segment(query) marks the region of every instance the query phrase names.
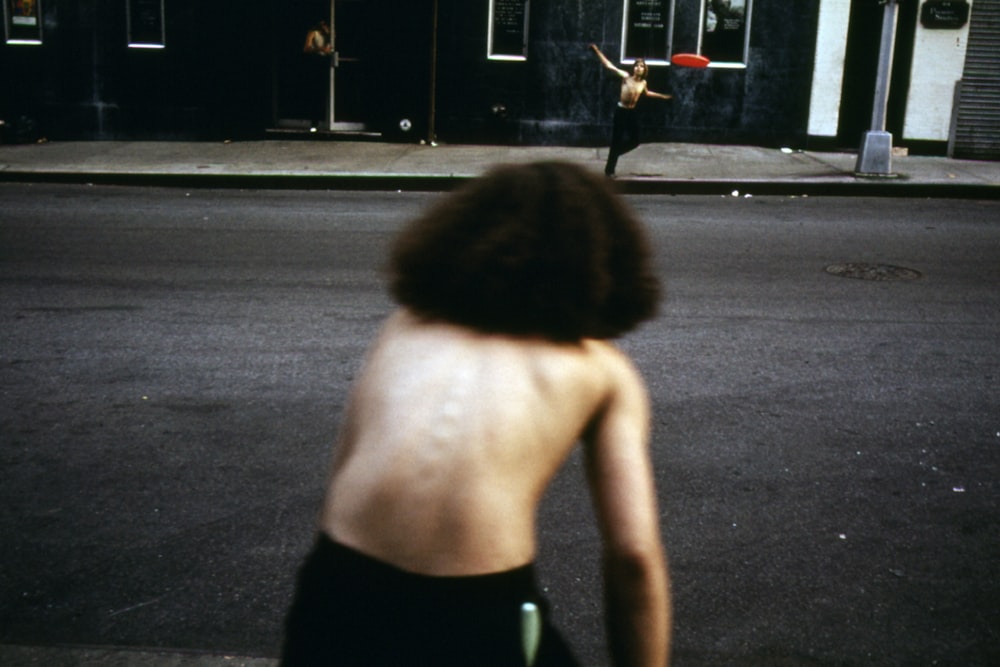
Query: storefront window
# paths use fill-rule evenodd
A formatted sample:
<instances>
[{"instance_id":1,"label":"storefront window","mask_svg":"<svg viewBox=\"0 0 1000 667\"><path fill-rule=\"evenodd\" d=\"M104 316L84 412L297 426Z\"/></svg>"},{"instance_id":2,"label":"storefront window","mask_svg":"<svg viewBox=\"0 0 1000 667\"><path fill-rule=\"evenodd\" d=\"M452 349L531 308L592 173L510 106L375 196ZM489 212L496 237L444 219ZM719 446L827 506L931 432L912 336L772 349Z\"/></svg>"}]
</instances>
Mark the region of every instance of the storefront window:
<instances>
[{"instance_id":1,"label":"storefront window","mask_svg":"<svg viewBox=\"0 0 1000 667\"><path fill-rule=\"evenodd\" d=\"M751 8L753 0L704 0L701 53L712 61L713 66L744 67L747 59Z\"/></svg>"},{"instance_id":2,"label":"storefront window","mask_svg":"<svg viewBox=\"0 0 1000 667\"><path fill-rule=\"evenodd\" d=\"M164 14L163 0L126 0L128 48L161 49L165 47Z\"/></svg>"},{"instance_id":3,"label":"storefront window","mask_svg":"<svg viewBox=\"0 0 1000 667\"><path fill-rule=\"evenodd\" d=\"M673 0L625 0L624 7L621 62L629 63L638 58L644 58L648 64L667 64L669 59L673 17Z\"/></svg>"},{"instance_id":4,"label":"storefront window","mask_svg":"<svg viewBox=\"0 0 1000 667\"><path fill-rule=\"evenodd\" d=\"M6 43L11 44L38 45L42 44L42 21L41 0L3 0L4 6L5 33Z\"/></svg>"},{"instance_id":5,"label":"storefront window","mask_svg":"<svg viewBox=\"0 0 1000 667\"><path fill-rule=\"evenodd\" d=\"M488 51L487 55L489 59L500 60L513 60L522 61L527 59L528 32L529 0L489 0Z\"/></svg>"}]
</instances>

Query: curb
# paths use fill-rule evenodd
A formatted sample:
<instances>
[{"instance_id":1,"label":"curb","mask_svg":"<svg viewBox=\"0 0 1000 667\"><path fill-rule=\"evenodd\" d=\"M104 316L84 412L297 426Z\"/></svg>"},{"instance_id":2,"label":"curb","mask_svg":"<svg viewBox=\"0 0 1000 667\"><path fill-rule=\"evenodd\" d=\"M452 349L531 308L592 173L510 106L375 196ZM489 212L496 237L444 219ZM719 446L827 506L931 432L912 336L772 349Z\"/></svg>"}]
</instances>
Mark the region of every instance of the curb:
<instances>
[{"instance_id":1,"label":"curb","mask_svg":"<svg viewBox=\"0 0 1000 667\"><path fill-rule=\"evenodd\" d=\"M389 174L223 174L91 172L0 170L0 182L137 186L220 189L272 189L437 192L449 191L476 176ZM900 179L877 179L847 176L845 180L830 182L817 181L733 179L729 180L675 179L640 177L615 179L620 193L634 195L692 195L862 197L1000 199L1000 186L990 184L917 182Z\"/></svg>"},{"instance_id":2,"label":"curb","mask_svg":"<svg viewBox=\"0 0 1000 667\"><path fill-rule=\"evenodd\" d=\"M40 646L0 645L0 662L7 667L131 667L138 665L145 667L278 667L278 659L234 655L221 652L217 653L171 649L139 648L112 646Z\"/></svg>"}]
</instances>

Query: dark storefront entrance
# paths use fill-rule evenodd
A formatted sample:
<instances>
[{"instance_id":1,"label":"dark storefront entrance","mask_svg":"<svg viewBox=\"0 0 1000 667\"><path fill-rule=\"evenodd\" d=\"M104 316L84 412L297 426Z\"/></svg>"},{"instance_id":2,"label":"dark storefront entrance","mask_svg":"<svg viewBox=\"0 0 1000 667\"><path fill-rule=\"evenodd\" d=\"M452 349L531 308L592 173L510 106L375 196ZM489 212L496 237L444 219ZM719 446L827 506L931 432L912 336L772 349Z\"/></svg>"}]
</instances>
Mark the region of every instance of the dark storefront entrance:
<instances>
[{"instance_id":1,"label":"dark storefront entrance","mask_svg":"<svg viewBox=\"0 0 1000 667\"><path fill-rule=\"evenodd\" d=\"M365 60L363 56L364 0L300 0L286 4L275 27L274 50L275 73L274 100L274 124L281 129L327 131L365 131L367 127L362 87L364 80Z\"/></svg>"},{"instance_id":2,"label":"dark storefront entrance","mask_svg":"<svg viewBox=\"0 0 1000 667\"><path fill-rule=\"evenodd\" d=\"M277 130L331 133L366 133L385 136L420 136L425 130L429 104L429 82L431 55L430 30L433 18L430 3L417 1L402 4L383 0L297 0L282 3L273 35L274 84L273 89L273 125ZM320 29L321 20L329 27L329 32L312 41L309 34ZM324 51L308 48L310 44L322 43L325 38L330 48Z\"/></svg>"},{"instance_id":3,"label":"dark storefront entrance","mask_svg":"<svg viewBox=\"0 0 1000 667\"><path fill-rule=\"evenodd\" d=\"M512 0L270 0L261 4L224 0L211 3L185 3L166 0L47 0L37 5L41 33L33 43L12 32L0 46L0 85L19 94L0 97L0 118L36 129L31 135L50 139L183 140L255 139L275 130L306 133L362 132L383 138L417 141L435 136L448 143L513 143L525 145L605 145L609 134L615 83L600 67L586 45L593 40L617 57L631 46L626 17L648 15L665 19L653 22L656 51L662 61L673 51L715 48L699 41L710 28L702 4L670 0L615 0L563 3ZM789 145L804 138L819 1L746 0L745 24L734 22L732 32L743 36L714 68L692 72L660 63L650 72L651 84L674 95L674 103L644 105L643 133L647 142L671 141ZM854 0L859 9L875 9L851 22L852 41L863 41L860 64L851 64L845 77L845 102L843 134L846 147L856 147L870 117L873 86L860 75L874 73L872 44L877 47L878 2ZM330 25L329 54L303 53L307 35L321 20ZM159 19L151 40L132 34L136 16ZM907 88L894 76L890 106ZM899 123L890 111L890 132ZM911 58L899 56L901 67Z\"/></svg>"}]
</instances>

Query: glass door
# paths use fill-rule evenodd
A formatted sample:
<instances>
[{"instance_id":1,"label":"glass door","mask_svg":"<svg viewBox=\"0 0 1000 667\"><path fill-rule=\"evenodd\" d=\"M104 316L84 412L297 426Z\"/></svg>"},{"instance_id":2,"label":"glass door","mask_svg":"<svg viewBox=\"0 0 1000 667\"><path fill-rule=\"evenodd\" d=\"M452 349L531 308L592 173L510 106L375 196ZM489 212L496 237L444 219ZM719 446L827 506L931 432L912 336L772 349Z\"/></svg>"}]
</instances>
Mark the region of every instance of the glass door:
<instances>
[{"instance_id":1,"label":"glass door","mask_svg":"<svg viewBox=\"0 0 1000 667\"><path fill-rule=\"evenodd\" d=\"M274 117L278 129L297 132L362 131L367 126L362 92L365 80L363 50L368 47L365 40L365 10L369 3L364 0L283 0L280 11L276 13L274 45Z\"/></svg>"},{"instance_id":2,"label":"glass door","mask_svg":"<svg viewBox=\"0 0 1000 667\"><path fill-rule=\"evenodd\" d=\"M365 0L332 0L330 9L332 20L332 43L333 47L329 77L329 94L328 106L330 113L328 120L328 128L335 131L358 131L366 129L363 99L366 63L363 56L365 44L365 23L364 18Z\"/></svg>"}]
</instances>

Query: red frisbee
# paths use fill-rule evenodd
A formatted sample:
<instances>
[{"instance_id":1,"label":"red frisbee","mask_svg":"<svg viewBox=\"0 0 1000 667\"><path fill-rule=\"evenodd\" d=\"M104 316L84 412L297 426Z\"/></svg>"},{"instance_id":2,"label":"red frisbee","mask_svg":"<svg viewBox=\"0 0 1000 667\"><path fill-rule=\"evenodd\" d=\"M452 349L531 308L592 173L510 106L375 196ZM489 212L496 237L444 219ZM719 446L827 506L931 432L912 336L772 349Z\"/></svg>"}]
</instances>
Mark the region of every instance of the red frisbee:
<instances>
[{"instance_id":1,"label":"red frisbee","mask_svg":"<svg viewBox=\"0 0 1000 667\"><path fill-rule=\"evenodd\" d=\"M710 60L706 57L698 54L688 53L676 53L671 58L671 62L675 65L694 68L705 68L710 64Z\"/></svg>"}]
</instances>

